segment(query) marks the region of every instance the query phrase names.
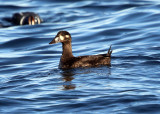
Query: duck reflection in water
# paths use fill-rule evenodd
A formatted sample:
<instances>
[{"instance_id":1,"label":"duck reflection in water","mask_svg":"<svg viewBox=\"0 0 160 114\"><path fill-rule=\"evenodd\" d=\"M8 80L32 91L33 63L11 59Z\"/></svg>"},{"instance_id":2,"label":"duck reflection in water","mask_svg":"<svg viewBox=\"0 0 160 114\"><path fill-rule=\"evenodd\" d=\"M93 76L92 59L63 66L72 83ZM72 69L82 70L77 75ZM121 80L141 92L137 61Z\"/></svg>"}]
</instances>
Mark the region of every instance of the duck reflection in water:
<instances>
[{"instance_id":1,"label":"duck reflection in water","mask_svg":"<svg viewBox=\"0 0 160 114\"><path fill-rule=\"evenodd\" d=\"M106 79L107 82L108 80L108 79L111 74L111 70L110 66L102 66L100 67L88 68L84 68L68 69L63 69L61 73L60 74L62 77L63 82L62 87L63 85L63 90L68 90L75 89L77 87L74 83L73 85L73 81L75 79L74 76L78 74L85 74L83 75L94 73L95 75L94 79L95 78L100 79L104 78L102 79ZM88 79L89 78L85 77L86 79L85 78L86 82ZM78 87L80 87L79 85ZM76 83L75 81L74 82Z\"/></svg>"},{"instance_id":2,"label":"duck reflection in water","mask_svg":"<svg viewBox=\"0 0 160 114\"><path fill-rule=\"evenodd\" d=\"M75 89L76 88L75 84L72 84L72 80L74 79L73 75L74 77L74 72L71 70L63 70L61 73L63 81L64 81L63 88L65 90Z\"/></svg>"}]
</instances>

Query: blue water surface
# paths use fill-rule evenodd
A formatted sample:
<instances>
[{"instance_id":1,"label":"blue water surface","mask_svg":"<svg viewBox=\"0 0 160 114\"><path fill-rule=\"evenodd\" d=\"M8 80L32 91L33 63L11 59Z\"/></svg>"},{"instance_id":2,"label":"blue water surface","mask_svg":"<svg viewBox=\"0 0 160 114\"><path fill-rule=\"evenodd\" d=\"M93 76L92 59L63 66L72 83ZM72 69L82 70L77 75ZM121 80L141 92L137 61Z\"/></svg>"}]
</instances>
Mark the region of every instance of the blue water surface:
<instances>
[{"instance_id":1,"label":"blue water surface","mask_svg":"<svg viewBox=\"0 0 160 114\"><path fill-rule=\"evenodd\" d=\"M133 113L141 113L156 114L160 113L160 27L160 0L110 0L37 0L4 0L0 0L0 23L9 27L0 28L0 113L14 114L23 113L35 113L39 114L52 113L77 113L81 114L88 113L112 114ZM111 66L106 66L91 68L81 68L64 70L58 69L59 60L62 52L62 48L61 44L50 45L48 44L57 33L59 30L66 30L70 32L72 36L72 45L74 56L101 54L107 53L109 46L112 45L113 52L112 57ZM38 13L44 21L42 24L33 26L26 25L24 26L13 26L8 22L3 19L6 17L11 17L13 13L28 11Z\"/></svg>"}]
</instances>

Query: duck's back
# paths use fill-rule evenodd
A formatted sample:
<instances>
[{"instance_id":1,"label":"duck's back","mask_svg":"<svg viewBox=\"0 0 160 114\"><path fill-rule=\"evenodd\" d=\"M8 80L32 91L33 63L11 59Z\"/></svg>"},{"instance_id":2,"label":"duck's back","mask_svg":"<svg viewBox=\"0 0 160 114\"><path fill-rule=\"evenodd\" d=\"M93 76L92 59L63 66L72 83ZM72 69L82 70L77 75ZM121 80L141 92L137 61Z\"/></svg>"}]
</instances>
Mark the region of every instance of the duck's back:
<instances>
[{"instance_id":1,"label":"duck's back","mask_svg":"<svg viewBox=\"0 0 160 114\"><path fill-rule=\"evenodd\" d=\"M65 60L62 56L59 66L61 68L70 68L85 67L93 67L103 65L110 65L111 59L111 57L106 54L100 54L102 55L98 55L82 56L74 57L66 59Z\"/></svg>"}]
</instances>

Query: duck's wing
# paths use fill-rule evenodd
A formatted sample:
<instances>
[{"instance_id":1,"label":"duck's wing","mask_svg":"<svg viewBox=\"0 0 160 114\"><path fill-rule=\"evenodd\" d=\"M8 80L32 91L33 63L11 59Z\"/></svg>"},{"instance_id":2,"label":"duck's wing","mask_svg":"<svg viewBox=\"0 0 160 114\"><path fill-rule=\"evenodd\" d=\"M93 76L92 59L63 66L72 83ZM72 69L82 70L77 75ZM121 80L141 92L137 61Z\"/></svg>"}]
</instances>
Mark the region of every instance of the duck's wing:
<instances>
[{"instance_id":1,"label":"duck's wing","mask_svg":"<svg viewBox=\"0 0 160 114\"><path fill-rule=\"evenodd\" d=\"M111 58L110 56L106 56L106 54L100 54L102 55L98 55L82 56L74 57L68 60L64 61L61 61L60 64L60 66L58 67L63 68L70 68L85 67L93 67L101 65L110 65Z\"/></svg>"},{"instance_id":2,"label":"duck's wing","mask_svg":"<svg viewBox=\"0 0 160 114\"><path fill-rule=\"evenodd\" d=\"M61 63L60 66L62 68L70 68L85 67L91 67L103 65L110 65L111 59L111 52L112 54L111 45L110 47L107 54L91 55L83 56L73 57L67 60L59 62Z\"/></svg>"},{"instance_id":3,"label":"duck's wing","mask_svg":"<svg viewBox=\"0 0 160 114\"><path fill-rule=\"evenodd\" d=\"M71 60L75 61L71 63L74 63L70 66L77 67L92 67L100 65L109 65L111 60L111 57L110 56L106 56L106 54L100 54L102 55L97 55L83 56L76 57L73 59Z\"/></svg>"},{"instance_id":4,"label":"duck's wing","mask_svg":"<svg viewBox=\"0 0 160 114\"><path fill-rule=\"evenodd\" d=\"M89 62L88 63L90 62L93 63L97 62L98 63L99 62L100 64L102 60L103 62L109 60L109 62L111 57L112 51L111 47L112 47L111 45L110 48L108 50L107 54L91 55L85 56L79 56L74 58L75 63L77 61L78 62L79 61L83 63Z\"/></svg>"}]
</instances>

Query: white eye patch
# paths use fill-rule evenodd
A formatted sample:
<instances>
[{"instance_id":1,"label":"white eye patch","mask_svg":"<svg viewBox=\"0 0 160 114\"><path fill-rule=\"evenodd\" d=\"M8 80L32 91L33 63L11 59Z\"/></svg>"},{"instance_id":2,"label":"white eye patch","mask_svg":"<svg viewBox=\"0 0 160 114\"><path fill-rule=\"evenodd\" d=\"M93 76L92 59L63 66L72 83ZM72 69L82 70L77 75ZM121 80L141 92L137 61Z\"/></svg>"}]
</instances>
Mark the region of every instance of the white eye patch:
<instances>
[{"instance_id":1,"label":"white eye patch","mask_svg":"<svg viewBox=\"0 0 160 114\"><path fill-rule=\"evenodd\" d=\"M59 37L56 37L55 40L55 42L59 42Z\"/></svg>"},{"instance_id":2,"label":"white eye patch","mask_svg":"<svg viewBox=\"0 0 160 114\"><path fill-rule=\"evenodd\" d=\"M62 42L64 40L64 36L60 35L59 37Z\"/></svg>"}]
</instances>

